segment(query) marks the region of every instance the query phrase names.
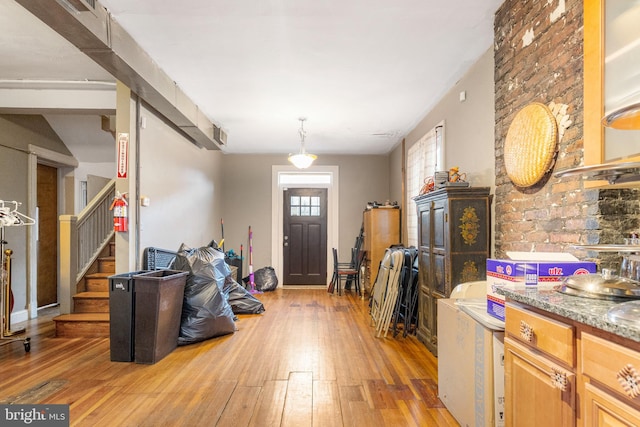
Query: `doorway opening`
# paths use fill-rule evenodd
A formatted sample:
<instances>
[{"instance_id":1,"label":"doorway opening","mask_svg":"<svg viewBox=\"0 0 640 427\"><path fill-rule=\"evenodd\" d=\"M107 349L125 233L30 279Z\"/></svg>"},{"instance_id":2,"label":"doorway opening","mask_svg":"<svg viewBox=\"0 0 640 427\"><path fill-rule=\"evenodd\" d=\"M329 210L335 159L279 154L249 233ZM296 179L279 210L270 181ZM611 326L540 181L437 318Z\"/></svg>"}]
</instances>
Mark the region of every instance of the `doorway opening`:
<instances>
[{"instance_id":1,"label":"doorway opening","mask_svg":"<svg viewBox=\"0 0 640 427\"><path fill-rule=\"evenodd\" d=\"M43 250L39 243L48 244L51 250L55 249L57 260L59 255L58 228L58 215L72 210L74 197L72 172L78 165L77 160L71 156L63 154L29 144L28 187L27 215L36 219L36 225L27 229L27 263L28 267L27 282L27 309L24 314L24 318L18 321L37 318L39 307L48 307L50 303L59 305L60 299L60 267L58 262L56 267L46 266L47 270L54 267L55 277L39 278L39 271L40 257L53 256L38 253ZM49 230L40 229L38 193L53 191L39 185L53 182L55 176L57 194L55 198L46 201L52 211L44 215L54 218L56 222L42 225ZM50 288L49 300L39 299L40 293L46 291L39 289L39 282ZM39 177L43 170L48 170L48 175ZM51 289L55 283L56 290ZM54 238L57 243L51 243ZM44 236L39 235L44 232ZM53 302L54 297L57 301Z\"/></svg>"},{"instance_id":2,"label":"doorway opening","mask_svg":"<svg viewBox=\"0 0 640 427\"><path fill-rule=\"evenodd\" d=\"M283 227L284 217L284 190L294 188L325 188L327 192L327 216L326 239L327 244L326 255L326 265L327 271L332 271L332 259L328 250L338 244L338 217L339 209L338 205L339 195L339 166L313 166L303 172L293 166L283 165L273 165L272 170L272 251L273 257L272 261L277 277L283 277L284 241L284 231ZM328 274L324 284L327 285L330 278Z\"/></svg>"},{"instance_id":3,"label":"doorway opening","mask_svg":"<svg viewBox=\"0 0 640 427\"><path fill-rule=\"evenodd\" d=\"M58 194L58 169L44 164L37 164L37 215L38 221L36 225L37 229L37 295L37 309L58 305Z\"/></svg>"}]
</instances>

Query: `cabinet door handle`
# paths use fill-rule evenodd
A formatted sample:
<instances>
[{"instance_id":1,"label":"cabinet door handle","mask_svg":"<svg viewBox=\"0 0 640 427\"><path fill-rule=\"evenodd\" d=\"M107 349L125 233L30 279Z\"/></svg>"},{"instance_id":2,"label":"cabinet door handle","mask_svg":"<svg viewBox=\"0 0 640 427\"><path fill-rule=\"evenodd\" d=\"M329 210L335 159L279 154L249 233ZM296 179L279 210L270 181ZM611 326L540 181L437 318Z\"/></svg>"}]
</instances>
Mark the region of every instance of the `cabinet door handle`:
<instances>
[{"instance_id":1,"label":"cabinet door handle","mask_svg":"<svg viewBox=\"0 0 640 427\"><path fill-rule=\"evenodd\" d=\"M635 368L630 364L628 364L617 373L616 377L618 381L622 387L625 393L632 399L640 396L640 376Z\"/></svg>"},{"instance_id":2,"label":"cabinet door handle","mask_svg":"<svg viewBox=\"0 0 640 427\"><path fill-rule=\"evenodd\" d=\"M520 323L520 335L523 340L529 343L531 343L533 339L534 332L533 327L528 324L523 320L521 320Z\"/></svg>"},{"instance_id":3,"label":"cabinet door handle","mask_svg":"<svg viewBox=\"0 0 640 427\"><path fill-rule=\"evenodd\" d=\"M556 388L564 392L567 391L567 387L568 383L567 373L556 368L552 367L550 376L551 382L552 387Z\"/></svg>"}]
</instances>

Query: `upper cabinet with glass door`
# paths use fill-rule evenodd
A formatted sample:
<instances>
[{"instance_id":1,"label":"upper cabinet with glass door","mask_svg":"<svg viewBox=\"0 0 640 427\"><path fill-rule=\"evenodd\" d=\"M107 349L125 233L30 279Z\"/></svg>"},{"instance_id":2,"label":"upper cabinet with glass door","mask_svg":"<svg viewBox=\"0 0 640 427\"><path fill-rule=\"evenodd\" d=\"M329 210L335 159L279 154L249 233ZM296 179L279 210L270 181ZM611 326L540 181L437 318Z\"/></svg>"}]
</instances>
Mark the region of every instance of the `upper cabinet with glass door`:
<instances>
[{"instance_id":1,"label":"upper cabinet with glass door","mask_svg":"<svg viewBox=\"0 0 640 427\"><path fill-rule=\"evenodd\" d=\"M627 163L640 161L640 130L621 130L603 125L603 118L617 112L623 111L629 107L640 103L640 0L584 0L584 166L598 165L605 163Z\"/></svg>"}]
</instances>

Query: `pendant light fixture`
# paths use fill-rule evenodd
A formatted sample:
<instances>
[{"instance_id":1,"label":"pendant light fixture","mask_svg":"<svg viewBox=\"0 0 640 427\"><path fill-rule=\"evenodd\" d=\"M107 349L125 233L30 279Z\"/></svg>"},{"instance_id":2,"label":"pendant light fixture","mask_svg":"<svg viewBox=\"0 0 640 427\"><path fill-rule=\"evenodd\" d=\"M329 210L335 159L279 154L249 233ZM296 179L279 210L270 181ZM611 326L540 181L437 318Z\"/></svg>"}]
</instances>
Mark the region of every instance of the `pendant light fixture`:
<instances>
[{"instance_id":1,"label":"pendant light fixture","mask_svg":"<svg viewBox=\"0 0 640 427\"><path fill-rule=\"evenodd\" d=\"M313 162L317 157L316 155L310 154L306 152L305 147L305 142L306 132L304 129L304 122L307 118L302 117L298 119L301 123L299 131L301 142L301 148L299 154L290 154L288 159L293 165L299 169L305 169L311 166Z\"/></svg>"}]
</instances>

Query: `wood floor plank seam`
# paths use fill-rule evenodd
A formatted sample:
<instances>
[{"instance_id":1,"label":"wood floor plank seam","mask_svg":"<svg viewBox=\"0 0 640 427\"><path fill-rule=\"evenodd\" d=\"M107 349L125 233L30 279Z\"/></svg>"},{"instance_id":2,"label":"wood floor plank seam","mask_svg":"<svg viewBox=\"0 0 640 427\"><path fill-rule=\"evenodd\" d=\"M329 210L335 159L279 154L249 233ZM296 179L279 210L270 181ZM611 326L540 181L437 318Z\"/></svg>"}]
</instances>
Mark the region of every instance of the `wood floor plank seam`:
<instances>
[{"instance_id":1,"label":"wood floor plank seam","mask_svg":"<svg viewBox=\"0 0 640 427\"><path fill-rule=\"evenodd\" d=\"M109 338L73 339L55 338L51 318L56 315L55 309L33 321L14 326L25 326L32 341L31 352L26 355L21 345L0 345L0 402L50 379L66 381L57 391L37 399L47 403L69 404L72 426L172 426L334 426L457 426L456 422L437 396L437 360L415 336L376 338L368 310L368 304L353 292L345 292L342 296L330 295L323 289L282 289L257 295L267 310L259 315L237 315L237 332L177 348L163 359L152 365L110 361Z\"/></svg>"}]
</instances>

